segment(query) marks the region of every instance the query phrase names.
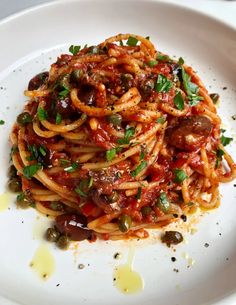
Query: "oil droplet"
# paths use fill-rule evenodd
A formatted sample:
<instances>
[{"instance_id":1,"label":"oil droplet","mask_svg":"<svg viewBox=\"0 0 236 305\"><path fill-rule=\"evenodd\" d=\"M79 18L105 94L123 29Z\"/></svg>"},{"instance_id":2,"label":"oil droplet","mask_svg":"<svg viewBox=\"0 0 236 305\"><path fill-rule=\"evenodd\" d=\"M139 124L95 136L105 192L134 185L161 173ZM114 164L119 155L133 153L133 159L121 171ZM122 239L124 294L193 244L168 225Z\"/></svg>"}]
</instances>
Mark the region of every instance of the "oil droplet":
<instances>
[{"instance_id":1,"label":"oil droplet","mask_svg":"<svg viewBox=\"0 0 236 305\"><path fill-rule=\"evenodd\" d=\"M10 202L10 195L6 192L0 195L0 212L2 212L6 210L7 210L8 206L9 208Z\"/></svg>"},{"instance_id":2,"label":"oil droplet","mask_svg":"<svg viewBox=\"0 0 236 305\"><path fill-rule=\"evenodd\" d=\"M30 261L30 266L43 280L47 280L53 273L55 270L55 261L53 256L46 245L45 244L41 244L37 249L31 262Z\"/></svg>"},{"instance_id":3,"label":"oil droplet","mask_svg":"<svg viewBox=\"0 0 236 305\"><path fill-rule=\"evenodd\" d=\"M144 283L142 277L137 273L139 272L134 271L132 267L133 263L134 255L134 247L131 247L129 251L127 263L123 265L116 267L113 276L113 280L116 287L122 292L126 294L131 294L139 292L144 289Z\"/></svg>"}]
</instances>

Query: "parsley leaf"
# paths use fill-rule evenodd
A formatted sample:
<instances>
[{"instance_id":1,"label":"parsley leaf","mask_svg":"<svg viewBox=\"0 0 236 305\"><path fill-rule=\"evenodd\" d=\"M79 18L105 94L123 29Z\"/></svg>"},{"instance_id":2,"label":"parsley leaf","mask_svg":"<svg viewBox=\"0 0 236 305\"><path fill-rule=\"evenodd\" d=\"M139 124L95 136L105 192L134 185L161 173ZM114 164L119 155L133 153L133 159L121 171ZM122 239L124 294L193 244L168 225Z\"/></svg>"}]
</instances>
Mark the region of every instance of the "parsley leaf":
<instances>
[{"instance_id":1,"label":"parsley leaf","mask_svg":"<svg viewBox=\"0 0 236 305\"><path fill-rule=\"evenodd\" d=\"M140 156L140 160L143 160L145 156L145 152L143 146L141 146Z\"/></svg>"},{"instance_id":2,"label":"parsley leaf","mask_svg":"<svg viewBox=\"0 0 236 305\"><path fill-rule=\"evenodd\" d=\"M4 120L0 120L0 125L4 125L5 123L5 121Z\"/></svg>"},{"instance_id":3,"label":"parsley leaf","mask_svg":"<svg viewBox=\"0 0 236 305\"><path fill-rule=\"evenodd\" d=\"M47 150L42 144L39 148L39 151L42 156L46 156Z\"/></svg>"},{"instance_id":4,"label":"parsley leaf","mask_svg":"<svg viewBox=\"0 0 236 305\"><path fill-rule=\"evenodd\" d=\"M106 152L106 157L107 161L111 161L116 155L116 148L113 148L107 151Z\"/></svg>"},{"instance_id":5,"label":"parsley leaf","mask_svg":"<svg viewBox=\"0 0 236 305\"><path fill-rule=\"evenodd\" d=\"M158 52L157 57L157 59L161 61L165 61L165 62L170 60L170 59L168 55L164 55Z\"/></svg>"},{"instance_id":6,"label":"parsley leaf","mask_svg":"<svg viewBox=\"0 0 236 305\"><path fill-rule=\"evenodd\" d=\"M65 159L59 159L60 165L62 166L66 166L71 162L69 160Z\"/></svg>"},{"instance_id":7,"label":"parsley leaf","mask_svg":"<svg viewBox=\"0 0 236 305\"><path fill-rule=\"evenodd\" d=\"M168 92L172 87L172 82L163 75L161 74L159 74L155 85L155 90L158 92Z\"/></svg>"},{"instance_id":8,"label":"parsley leaf","mask_svg":"<svg viewBox=\"0 0 236 305\"><path fill-rule=\"evenodd\" d=\"M63 90L59 92L59 96L60 98L64 98L67 97L70 91L69 89L64 87L66 89L63 89Z\"/></svg>"},{"instance_id":9,"label":"parsley leaf","mask_svg":"<svg viewBox=\"0 0 236 305\"><path fill-rule=\"evenodd\" d=\"M74 45L71 45L69 48L69 52L70 52L74 55L75 55L80 51L81 47L82 46L76 45L78 46Z\"/></svg>"},{"instance_id":10,"label":"parsley leaf","mask_svg":"<svg viewBox=\"0 0 236 305\"><path fill-rule=\"evenodd\" d=\"M127 45L130 46L136 46L138 42L138 40L134 37L130 36L127 41Z\"/></svg>"},{"instance_id":11,"label":"parsley leaf","mask_svg":"<svg viewBox=\"0 0 236 305\"><path fill-rule=\"evenodd\" d=\"M223 150L221 149L217 149L216 152L216 161L215 168L218 168L220 164L221 159L222 161L222 156L225 154Z\"/></svg>"},{"instance_id":12,"label":"parsley leaf","mask_svg":"<svg viewBox=\"0 0 236 305\"><path fill-rule=\"evenodd\" d=\"M66 168L64 168L64 171L69 172L74 172L78 167L78 163L75 162L71 164L71 165Z\"/></svg>"},{"instance_id":13,"label":"parsley leaf","mask_svg":"<svg viewBox=\"0 0 236 305\"><path fill-rule=\"evenodd\" d=\"M57 112L55 121L58 126L61 122L62 120L62 117L60 113L58 113Z\"/></svg>"},{"instance_id":14,"label":"parsley leaf","mask_svg":"<svg viewBox=\"0 0 236 305\"><path fill-rule=\"evenodd\" d=\"M78 188L75 188L75 192L78 194L79 194L80 197L87 197L87 194L80 189L80 187L76 187Z\"/></svg>"},{"instance_id":15,"label":"parsley leaf","mask_svg":"<svg viewBox=\"0 0 236 305\"><path fill-rule=\"evenodd\" d=\"M223 146L225 146L229 144L230 144L231 141L233 141L233 138L227 137L226 138L223 134L221 137L221 142Z\"/></svg>"},{"instance_id":16,"label":"parsley leaf","mask_svg":"<svg viewBox=\"0 0 236 305\"><path fill-rule=\"evenodd\" d=\"M131 170L131 175L132 177L136 177L147 165L147 162L146 161L142 161L132 172Z\"/></svg>"},{"instance_id":17,"label":"parsley leaf","mask_svg":"<svg viewBox=\"0 0 236 305\"><path fill-rule=\"evenodd\" d=\"M38 170L42 169L42 165L38 163L36 164L30 165L23 168L23 174L27 179L31 179L37 172Z\"/></svg>"},{"instance_id":18,"label":"parsley leaf","mask_svg":"<svg viewBox=\"0 0 236 305\"><path fill-rule=\"evenodd\" d=\"M39 120L42 121L46 120L48 117L47 111L42 108L43 107L39 107L37 111L37 115Z\"/></svg>"},{"instance_id":19,"label":"parsley leaf","mask_svg":"<svg viewBox=\"0 0 236 305\"><path fill-rule=\"evenodd\" d=\"M178 60L178 65L183 65L184 64L184 60L181 56Z\"/></svg>"},{"instance_id":20,"label":"parsley leaf","mask_svg":"<svg viewBox=\"0 0 236 305\"><path fill-rule=\"evenodd\" d=\"M182 66L182 73L183 85L187 94L188 98L190 101L190 106L195 106L199 101L203 99L200 95L199 97L198 94L199 88L195 83L191 82L191 76L186 73L184 68Z\"/></svg>"},{"instance_id":21,"label":"parsley leaf","mask_svg":"<svg viewBox=\"0 0 236 305\"><path fill-rule=\"evenodd\" d=\"M142 190L141 186L140 188L139 186L138 191L135 197L138 201L141 197L142 191Z\"/></svg>"},{"instance_id":22,"label":"parsley leaf","mask_svg":"<svg viewBox=\"0 0 236 305\"><path fill-rule=\"evenodd\" d=\"M130 139L135 133L135 129L134 127L130 127L126 129L124 138L122 138L117 140L117 143L121 145L124 144L129 144Z\"/></svg>"},{"instance_id":23,"label":"parsley leaf","mask_svg":"<svg viewBox=\"0 0 236 305\"><path fill-rule=\"evenodd\" d=\"M151 67L153 67L157 65L159 63L155 60L152 60L148 62L148 65Z\"/></svg>"},{"instance_id":24,"label":"parsley leaf","mask_svg":"<svg viewBox=\"0 0 236 305\"><path fill-rule=\"evenodd\" d=\"M178 183L182 183L186 178L188 178L187 174L181 169L174 169L174 173L175 177L174 178L174 182Z\"/></svg>"},{"instance_id":25,"label":"parsley leaf","mask_svg":"<svg viewBox=\"0 0 236 305\"><path fill-rule=\"evenodd\" d=\"M183 110L184 108L184 100L180 91L175 95L174 99L174 103L175 107L179 110Z\"/></svg>"}]
</instances>

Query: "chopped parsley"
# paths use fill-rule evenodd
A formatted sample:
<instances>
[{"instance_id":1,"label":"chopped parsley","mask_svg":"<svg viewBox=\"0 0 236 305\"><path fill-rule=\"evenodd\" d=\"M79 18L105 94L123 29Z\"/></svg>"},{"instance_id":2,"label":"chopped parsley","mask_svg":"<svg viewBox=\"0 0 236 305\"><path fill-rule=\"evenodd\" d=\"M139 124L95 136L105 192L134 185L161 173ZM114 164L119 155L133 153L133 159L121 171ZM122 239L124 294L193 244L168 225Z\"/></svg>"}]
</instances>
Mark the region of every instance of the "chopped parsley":
<instances>
[{"instance_id":1,"label":"chopped parsley","mask_svg":"<svg viewBox=\"0 0 236 305\"><path fill-rule=\"evenodd\" d=\"M88 184L88 188L91 188L93 184L93 177L90 177Z\"/></svg>"},{"instance_id":2,"label":"chopped parsley","mask_svg":"<svg viewBox=\"0 0 236 305\"><path fill-rule=\"evenodd\" d=\"M135 197L138 201L141 197L142 191L142 190L141 186L140 188L139 186L138 191Z\"/></svg>"},{"instance_id":3,"label":"chopped parsley","mask_svg":"<svg viewBox=\"0 0 236 305\"><path fill-rule=\"evenodd\" d=\"M184 60L181 56L178 60L178 65L183 65L184 64Z\"/></svg>"},{"instance_id":4,"label":"chopped parsley","mask_svg":"<svg viewBox=\"0 0 236 305\"><path fill-rule=\"evenodd\" d=\"M4 125L5 123L5 121L4 120L0 120L0 125Z\"/></svg>"},{"instance_id":5,"label":"chopped parsley","mask_svg":"<svg viewBox=\"0 0 236 305\"><path fill-rule=\"evenodd\" d=\"M147 163L146 161L142 161L132 172L131 170L131 175L132 177L136 177L146 166L147 168Z\"/></svg>"},{"instance_id":6,"label":"chopped parsley","mask_svg":"<svg viewBox=\"0 0 236 305\"><path fill-rule=\"evenodd\" d=\"M39 120L42 121L47 120L48 116L47 111L45 110L41 107L39 107L37 111L37 115Z\"/></svg>"},{"instance_id":7,"label":"chopped parsley","mask_svg":"<svg viewBox=\"0 0 236 305\"><path fill-rule=\"evenodd\" d=\"M233 138L227 137L226 138L223 134L220 139L221 139L221 142L223 146L228 146L226 145L230 144L231 141L233 141Z\"/></svg>"},{"instance_id":8,"label":"chopped parsley","mask_svg":"<svg viewBox=\"0 0 236 305\"><path fill-rule=\"evenodd\" d=\"M203 99L202 97L198 95L199 88L195 83L191 82L191 76L186 73L184 68L182 67L181 69L182 73L183 85L187 94L189 101L190 106L194 106L198 104L199 101Z\"/></svg>"},{"instance_id":9,"label":"chopped parsley","mask_svg":"<svg viewBox=\"0 0 236 305\"><path fill-rule=\"evenodd\" d=\"M159 52L158 52L157 56L157 60L164 61L165 61L165 62L170 60L169 56L168 55L164 55Z\"/></svg>"},{"instance_id":10,"label":"chopped parsley","mask_svg":"<svg viewBox=\"0 0 236 305\"><path fill-rule=\"evenodd\" d=\"M127 45L130 46L136 46L138 42L138 40L134 37L130 36L127 41Z\"/></svg>"},{"instance_id":11,"label":"chopped parsley","mask_svg":"<svg viewBox=\"0 0 236 305\"><path fill-rule=\"evenodd\" d=\"M31 179L37 172L38 170L42 169L42 165L38 163L36 164L30 165L23 168L23 174L27 179Z\"/></svg>"},{"instance_id":12,"label":"chopped parsley","mask_svg":"<svg viewBox=\"0 0 236 305\"><path fill-rule=\"evenodd\" d=\"M64 89L63 90L59 92L59 97L62 98L66 98L68 95L70 91L69 89L64 86Z\"/></svg>"},{"instance_id":13,"label":"chopped parsley","mask_svg":"<svg viewBox=\"0 0 236 305\"><path fill-rule=\"evenodd\" d=\"M116 155L116 148L113 148L107 151L106 152L106 157L107 161L109 161L113 160Z\"/></svg>"},{"instance_id":14,"label":"chopped parsley","mask_svg":"<svg viewBox=\"0 0 236 305\"><path fill-rule=\"evenodd\" d=\"M118 138L117 143L121 145L124 144L129 144L131 138L135 133L135 129L134 127L130 127L126 129L124 138L119 139Z\"/></svg>"},{"instance_id":15,"label":"chopped parsley","mask_svg":"<svg viewBox=\"0 0 236 305\"><path fill-rule=\"evenodd\" d=\"M60 113L58 113L57 112L55 121L58 126L61 122L62 120L62 117Z\"/></svg>"},{"instance_id":16,"label":"chopped parsley","mask_svg":"<svg viewBox=\"0 0 236 305\"><path fill-rule=\"evenodd\" d=\"M42 156L46 156L47 151L45 147L41 145L39 148L39 151Z\"/></svg>"},{"instance_id":17,"label":"chopped parsley","mask_svg":"<svg viewBox=\"0 0 236 305\"><path fill-rule=\"evenodd\" d=\"M79 194L80 197L87 197L87 194L80 189L80 187L76 187L78 188L75 188L75 192L78 194Z\"/></svg>"},{"instance_id":18,"label":"chopped parsley","mask_svg":"<svg viewBox=\"0 0 236 305\"><path fill-rule=\"evenodd\" d=\"M64 167L64 171L69 172L74 172L78 167L78 163L74 162L71 164L71 165L65 168Z\"/></svg>"},{"instance_id":19,"label":"chopped parsley","mask_svg":"<svg viewBox=\"0 0 236 305\"><path fill-rule=\"evenodd\" d=\"M188 178L187 174L181 169L174 169L174 182L178 183L182 183L186 178Z\"/></svg>"},{"instance_id":20,"label":"chopped parsley","mask_svg":"<svg viewBox=\"0 0 236 305\"><path fill-rule=\"evenodd\" d=\"M59 159L60 165L62 166L66 166L71 162L69 160L65 159Z\"/></svg>"},{"instance_id":21,"label":"chopped parsley","mask_svg":"<svg viewBox=\"0 0 236 305\"><path fill-rule=\"evenodd\" d=\"M156 60L150 60L148 63L149 66L152 67L156 66L158 63Z\"/></svg>"},{"instance_id":22,"label":"chopped parsley","mask_svg":"<svg viewBox=\"0 0 236 305\"><path fill-rule=\"evenodd\" d=\"M80 51L81 47L82 46L76 45L71 45L69 48L69 52L73 54L74 55L75 55Z\"/></svg>"},{"instance_id":23,"label":"chopped parsley","mask_svg":"<svg viewBox=\"0 0 236 305\"><path fill-rule=\"evenodd\" d=\"M215 168L218 168L220 164L220 160L221 161L224 154L225 154L223 150L221 149L217 149L216 152L216 159Z\"/></svg>"},{"instance_id":24,"label":"chopped parsley","mask_svg":"<svg viewBox=\"0 0 236 305\"><path fill-rule=\"evenodd\" d=\"M175 107L179 110L183 110L184 108L184 100L180 91L175 95L174 99L174 103Z\"/></svg>"},{"instance_id":25,"label":"chopped parsley","mask_svg":"<svg viewBox=\"0 0 236 305\"><path fill-rule=\"evenodd\" d=\"M145 156L145 153L144 148L145 147L141 146L140 156L139 156L141 161L142 160L143 160Z\"/></svg>"},{"instance_id":26,"label":"chopped parsley","mask_svg":"<svg viewBox=\"0 0 236 305\"><path fill-rule=\"evenodd\" d=\"M159 74L155 85L155 90L158 92L168 92L172 87L172 83L168 78L161 74Z\"/></svg>"}]
</instances>

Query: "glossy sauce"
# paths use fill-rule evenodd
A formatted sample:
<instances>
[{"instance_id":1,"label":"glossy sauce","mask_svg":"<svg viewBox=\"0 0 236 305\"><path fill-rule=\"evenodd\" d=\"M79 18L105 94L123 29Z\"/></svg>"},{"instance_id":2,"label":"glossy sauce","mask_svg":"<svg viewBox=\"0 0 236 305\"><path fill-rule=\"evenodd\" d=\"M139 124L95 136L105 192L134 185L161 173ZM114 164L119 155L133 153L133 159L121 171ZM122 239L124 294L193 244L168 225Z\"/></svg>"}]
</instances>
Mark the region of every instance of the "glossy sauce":
<instances>
[{"instance_id":1,"label":"glossy sauce","mask_svg":"<svg viewBox=\"0 0 236 305\"><path fill-rule=\"evenodd\" d=\"M122 293L127 294L131 294L136 293L142 291L144 287L144 283L142 278L139 273L133 270L134 249L132 246L129 251L127 263L123 265L116 267L113 276L113 280L116 288L120 290Z\"/></svg>"},{"instance_id":2,"label":"glossy sauce","mask_svg":"<svg viewBox=\"0 0 236 305\"><path fill-rule=\"evenodd\" d=\"M6 210L7 210L8 206L9 208L10 202L10 195L6 192L0 195L0 212L2 212Z\"/></svg>"},{"instance_id":3,"label":"glossy sauce","mask_svg":"<svg viewBox=\"0 0 236 305\"><path fill-rule=\"evenodd\" d=\"M46 280L52 275L55 270L55 260L53 256L46 245L45 244L41 244L36 250L36 251L32 260L30 263L30 267L36 272L41 279Z\"/></svg>"}]
</instances>

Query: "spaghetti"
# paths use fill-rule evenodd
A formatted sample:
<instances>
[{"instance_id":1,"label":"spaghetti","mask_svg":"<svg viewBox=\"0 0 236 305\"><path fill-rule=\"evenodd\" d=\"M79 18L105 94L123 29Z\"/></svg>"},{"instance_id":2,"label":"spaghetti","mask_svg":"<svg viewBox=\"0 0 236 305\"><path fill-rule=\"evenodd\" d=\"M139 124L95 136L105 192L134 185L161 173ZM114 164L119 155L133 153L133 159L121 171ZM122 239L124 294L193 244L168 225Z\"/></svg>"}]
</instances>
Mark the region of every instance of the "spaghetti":
<instances>
[{"instance_id":1,"label":"spaghetti","mask_svg":"<svg viewBox=\"0 0 236 305\"><path fill-rule=\"evenodd\" d=\"M164 226L199 208L210 209L218 207L220 202L219 183L231 181L236 175L236 166L224 147L231 140L220 133L221 120L217 114L215 106L205 87L193 69L185 64L182 58L177 61L172 60L166 55L156 51L150 40L137 35L119 34L96 46L86 47L70 46L71 55L61 55L51 67L50 71L39 74L31 80L25 94L29 99L22 114L18 117L11 134L13 163L21 180L22 190L16 202L33 204L42 213L56 218L56 230L74 240L102 238L114 240L135 237L142 238L149 237L146 229Z\"/></svg>"}]
</instances>

